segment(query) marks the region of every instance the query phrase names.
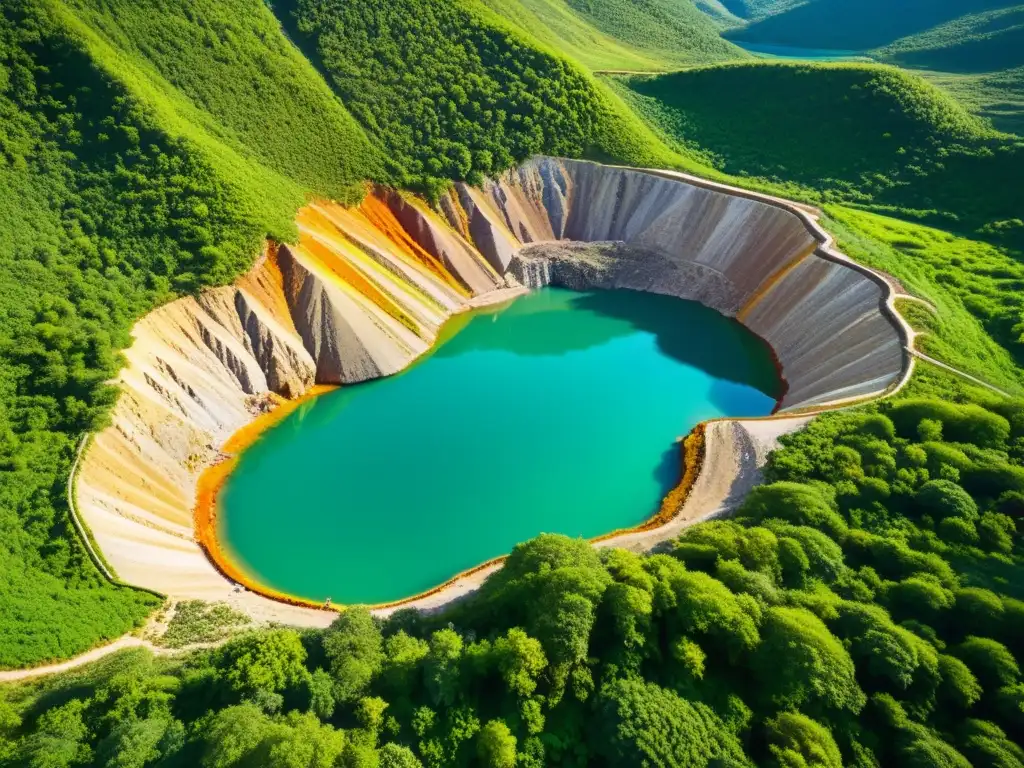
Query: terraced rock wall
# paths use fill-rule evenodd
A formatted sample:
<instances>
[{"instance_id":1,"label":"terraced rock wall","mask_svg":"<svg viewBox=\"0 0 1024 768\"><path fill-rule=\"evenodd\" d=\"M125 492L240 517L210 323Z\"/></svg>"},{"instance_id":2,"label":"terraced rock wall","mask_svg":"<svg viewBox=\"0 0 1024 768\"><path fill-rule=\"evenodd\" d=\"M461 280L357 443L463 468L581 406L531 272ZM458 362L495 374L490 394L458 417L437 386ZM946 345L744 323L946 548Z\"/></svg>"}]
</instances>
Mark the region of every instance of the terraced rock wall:
<instances>
[{"instance_id":1,"label":"terraced rock wall","mask_svg":"<svg viewBox=\"0 0 1024 768\"><path fill-rule=\"evenodd\" d=\"M532 288L550 282L574 287L628 288L692 298L739 320L770 343L780 362L789 387L780 408L790 410L882 392L899 378L905 361L900 325L887 308L885 283L830 249L831 240L801 208L780 201L695 180L576 161L538 158L478 191L461 185L442 205L450 224L472 237L493 266L509 270ZM565 240L606 247L566 247Z\"/></svg>"},{"instance_id":2,"label":"terraced rock wall","mask_svg":"<svg viewBox=\"0 0 1024 768\"><path fill-rule=\"evenodd\" d=\"M76 478L77 504L106 558L123 580L173 594L211 599L224 597L226 584L194 540L193 511L199 474L222 456L221 448L232 435L284 401L300 397L315 384L347 384L396 373L431 346L444 319L478 301L477 296L504 297L504 281L473 248L425 207L383 190L352 211L324 202L299 211L299 244L269 248L252 271L231 286L207 290L198 298L183 298L154 311L136 325L121 380L122 395L113 413L113 424L94 437Z\"/></svg>"},{"instance_id":3,"label":"terraced rock wall","mask_svg":"<svg viewBox=\"0 0 1024 768\"><path fill-rule=\"evenodd\" d=\"M886 305L886 283L831 250L828 236L798 207L694 180L573 161L539 158L480 189L459 185L434 210L414 197L379 188L354 210L319 201L298 212L299 243L269 248L252 271L233 285L176 301L151 313L136 326L112 425L95 437L83 460L76 484L78 507L106 558L123 580L182 597L223 598L228 587L194 539L193 512L199 473L217 461L228 438L282 401L300 397L315 384L347 384L396 373L429 348L446 318L472 305L512 297L520 284L637 289L697 300L745 323L774 347L789 385L782 408L794 409L881 392L899 377L904 365L901 327Z\"/></svg>"}]
</instances>

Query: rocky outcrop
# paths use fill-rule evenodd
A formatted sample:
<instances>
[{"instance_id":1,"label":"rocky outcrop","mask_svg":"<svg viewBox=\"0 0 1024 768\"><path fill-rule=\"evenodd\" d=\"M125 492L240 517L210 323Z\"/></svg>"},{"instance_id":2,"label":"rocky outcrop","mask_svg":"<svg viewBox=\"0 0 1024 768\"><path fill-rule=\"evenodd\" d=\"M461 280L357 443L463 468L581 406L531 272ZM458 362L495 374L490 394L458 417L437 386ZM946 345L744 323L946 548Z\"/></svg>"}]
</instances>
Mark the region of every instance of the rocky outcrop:
<instances>
[{"instance_id":1,"label":"rocky outcrop","mask_svg":"<svg viewBox=\"0 0 1024 768\"><path fill-rule=\"evenodd\" d=\"M795 410L875 394L894 384L904 369L904 328L889 308L886 283L831 249L830 238L800 206L666 172L648 172L540 157L480 189L459 184L433 209L420 199L391 190L375 189L357 209L317 201L298 212L299 243L269 248L252 271L231 285L160 307L136 325L111 426L95 436L82 461L77 483L78 506L107 560L124 580L183 597L223 598L228 587L195 542L192 518L198 474L218 459L228 438L281 400L299 397L315 384L348 384L398 372L430 347L447 317L479 302L510 297L505 285L628 288L694 299L741 321L772 344L789 386L781 407Z\"/></svg>"}]
</instances>

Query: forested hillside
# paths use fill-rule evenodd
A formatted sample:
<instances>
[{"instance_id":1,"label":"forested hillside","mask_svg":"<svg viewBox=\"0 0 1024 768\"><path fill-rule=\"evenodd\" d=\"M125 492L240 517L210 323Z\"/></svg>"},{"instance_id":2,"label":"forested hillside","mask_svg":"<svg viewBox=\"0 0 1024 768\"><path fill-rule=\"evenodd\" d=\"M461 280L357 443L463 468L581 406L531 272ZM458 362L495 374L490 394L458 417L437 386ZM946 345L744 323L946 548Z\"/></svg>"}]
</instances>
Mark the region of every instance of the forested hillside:
<instances>
[{"instance_id":1,"label":"forested hillside","mask_svg":"<svg viewBox=\"0 0 1024 768\"><path fill-rule=\"evenodd\" d=\"M667 70L681 66L743 58L747 56L745 52L720 37L718 27L734 26L741 22L716 0L694 3L689 0L643 0L639 2L615 0L481 0L488 7L525 33L592 69L616 69L646 71Z\"/></svg>"},{"instance_id":2,"label":"forested hillside","mask_svg":"<svg viewBox=\"0 0 1024 768\"><path fill-rule=\"evenodd\" d=\"M572 156L613 157L636 163L659 162L667 154L648 130L579 67L534 45L480 4L437 0L298 0L277 3L282 19L365 129L385 147L397 183L434 192L455 178L477 181L538 153Z\"/></svg>"},{"instance_id":3,"label":"forested hillside","mask_svg":"<svg viewBox=\"0 0 1024 768\"><path fill-rule=\"evenodd\" d=\"M875 51L874 55L884 60L910 67L918 67L947 72L962 72L967 73L990 72L1024 66L1024 4L964 16L914 35L905 37Z\"/></svg>"},{"instance_id":4,"label":"forested hillside","mask_svg":"<svg viewBox=\"0 0 1024 768\"><path fill-rule=\"evenodd\" d=\"M433 617L402 610L383 623L354 608L324 632L261 631L180 662L155 662L144 654L125 654L83 677L21 689L0 708L0 753L9 765L192 766L402 766L754 766L1021 766L1024 581L1015 525L1024 511L1024 406L962 388L936 373L924 370L911 392L891 403L819 418L771 458L767 484L755 489L733 520L706 523L689 530L664 554L641 556L622 550L596 551L581 541L546 535L518 546L502 570L469 600Z\"/></svg>"},{"instance_id":5,"label":"forested hillside","mask_svg":"<svg viewBox=\"0 0 1024 768\"><path fill-rule=\"evenodd\" d=\"M1024 143L995 133L951 98L919 78L896 69L869 65L742 64L694 69L658 77L634 77L616 81L623 96L682 151L694 152L728 174L754 177L824 201L843 201L927 217L947 227L1019 246L1024 233L1020 218L1024 207L1024 189L1016 181L1024 170Z\"/></svg>"},{"instance_id":6,"label":"forested hillside","mask_svg":"<svg viewBox=\"0 0 1024 768\"><path fill-rule=\"evenodd\" d=\"M892 44L893 57L1012 37L1005 3L963 0L954 3L731 0L722 3L514 0L5 0L0 18L0 668L67 657L140 624L160 598L101 580L72 529L64 491L79 436L103 425L132 323L160 302L230 280L249 265L266 237L294 239L293 212L312 195L354 202L369 179L437 195L453 179L479 180L540 152L687 169L825 205L824 221L847 254L887 272L923 301L898 306L921 335L917 347L1013 393L1024 391L1023 147L919 79L888 67L736 64L659 76L596 80L583 69L709 62L738 55L694 9L757 20L748 30L793 29L794 45L864 47ZM0 768L215 768L638 766L809 768L1024 767L1024 549L1024 404L922 364L897 398L818 418L771 456L765 477L733 518L695 525L662 553L639 555L549 535L522 544L473 597L430 616L402 610L383 622L352 608L325 631L259 630L173 659L133 650L78 672L0 689ZM1004 24L999 34L954 26L966 14Z\"/></svg>"},{"instance_id":7,"label":"forested hillside","mask_svg":"<svg viewBox=\"0 0 1024 768\"><path fill-rule=\"evenodd\" d=\"M758 4L754 13L762 17L745 27L726 33L731 39L791 46L863 51L887 45L905 37L918 34L965 16L1017 5L1015 0L904 0L894 3L883 0L809 0L802 4L782 3Z\"/></svg>"}]
</instances>

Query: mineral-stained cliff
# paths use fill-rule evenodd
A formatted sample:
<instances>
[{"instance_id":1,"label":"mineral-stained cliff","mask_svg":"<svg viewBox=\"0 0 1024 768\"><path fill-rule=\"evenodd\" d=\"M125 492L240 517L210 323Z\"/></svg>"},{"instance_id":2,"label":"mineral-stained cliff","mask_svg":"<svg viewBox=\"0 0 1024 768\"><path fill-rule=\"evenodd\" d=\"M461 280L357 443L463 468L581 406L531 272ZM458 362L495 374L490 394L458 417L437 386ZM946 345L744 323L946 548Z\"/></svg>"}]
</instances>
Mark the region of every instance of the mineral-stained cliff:
<instances>
[{"instance_id":1,"label":"mineral-stained cliff","mask_svg":"<svg viewBox=\"0 0 1024 768\"><path fill-rule=\"evenodd\" d=\"M781 405L783 411L881 392L900 376L904 363L904 342L898 322L885 308L887 289L883 282L830 250L830 239L800 207L706 182L576 161L537 158L478 191L462 186L442 206L451 224L472 237L492 265L508 269L530 288L550 283L572 287L629 288L695 299L729 316L735 316L773 346L789 386Z\"/></svg>"},{"instance_id":2,"label":"mineral-stained cliff","mask_svg":"<svg viewBox=\"0 0 1024 768\"><path fill-rule=\"evenodd\" d=\"M228 437L282 400L300 396L314 384L346 384L395 373L430 347L445 319L468 306L513 295L505 285L630 288L695 299L743 322L774 347L789 386L781 407L794 409L879 393L898 379L904 367L904 328L888 307L886 283L831 250L829 237L799 207L688 178L540 157L480 189L460 184L434 209L414 197L378 188L354 210L319 201L298 212L299 244L270 246L252 271L232 285L173 302L151 313L136 326L111 426L95 436L77 475L77 504L108 561L124 580L179 596L222 597L227 587L195 542L192 517L198 474L217 459Z\"/></svg>"}]
</instances>

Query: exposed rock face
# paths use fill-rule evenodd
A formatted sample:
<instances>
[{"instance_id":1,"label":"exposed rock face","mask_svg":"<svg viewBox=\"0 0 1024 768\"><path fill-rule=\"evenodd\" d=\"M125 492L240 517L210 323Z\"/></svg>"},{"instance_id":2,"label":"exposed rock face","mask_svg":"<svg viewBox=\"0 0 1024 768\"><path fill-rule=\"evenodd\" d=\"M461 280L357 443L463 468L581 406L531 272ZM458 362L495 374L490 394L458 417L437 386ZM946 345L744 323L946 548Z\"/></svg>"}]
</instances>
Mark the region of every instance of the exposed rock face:
<instances>
[{"instance_id":1,"label":"exposed rock face","mask_svg":"<svg viewBox=\"0 0 1024 768\"><path fill-rule=\"evenodd\" d=\"M254 269L234 284L160 307L136 325L112 425L96 436L81 465L77 483L78 505L108 561L124 580L180 596L223 598L226 586L193 540L192 519L197 476L216 458L228 437L271 407L277 397L296 398L317 384L346 384L395 373L430 347L445 319L484 297L506 296L506 279L532 288L552 284L575 288L629 288L691 298L738 319L772 344L790 387L781 406L792 409L881 392L899 377L904 365L901 325L889 314L882 282L829 249L829 238L799 208L664 173L636 171L541 157L481 189L458 185L433 211L420 199L379 188L354 210L319 201L298 212L299 244L269 249Z\"/></svg>"},{"instance_id":2,"label":"exposed rock face","mask_svg":"<svg viewBox=\"0 0 1024 768\"><path fill-rule=\"evenodd\" d=\"M441 217L417 210L397 194L369 197L358 209L348 210L329 204L317 204L299 212L300 243L269 249L255 268L232 286L208 290L198 299L184 298L156 310L136 325L121 380L122 395L113 413L113 425L96 436L81 465L76 484L78 506L108 561L123 580L173 594L206 598L225 598L226 584L193 540L192 516L197 478L203 469L216 460L227 438L273 406L276 397L297 398L315 384L345 384L395 373L428 348L445 318L469 305L476 293L492 293L505 283L472 246L444 224ZM412 222L413 233L402 228L397 214ZM437 254L418 244L434 244Z\"/></svg>"},{"instance_id":3,"label":"exposed rock face","mask_svg":"<svg viewBox=\"0 0 1024 768\"><path fill-rule=\"evenodd\" d=\"M735 316L773 346L789 386L781 409L794 409L881 392L898 379L906 362L900 324L886 310L884 284L829 248L831 240L802 210L781 201L668 173L654 173L539 157L478 191L464 186L443 207L453 227L464 227L491 264L503 266L530 288L551 283L576 288L631 288L697 300L729 316ZM589 247L548 244L563 240L594 244Z\"/></svg>"}]
</instances>

